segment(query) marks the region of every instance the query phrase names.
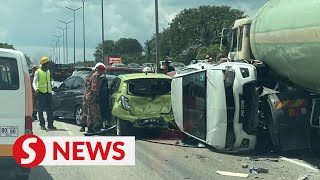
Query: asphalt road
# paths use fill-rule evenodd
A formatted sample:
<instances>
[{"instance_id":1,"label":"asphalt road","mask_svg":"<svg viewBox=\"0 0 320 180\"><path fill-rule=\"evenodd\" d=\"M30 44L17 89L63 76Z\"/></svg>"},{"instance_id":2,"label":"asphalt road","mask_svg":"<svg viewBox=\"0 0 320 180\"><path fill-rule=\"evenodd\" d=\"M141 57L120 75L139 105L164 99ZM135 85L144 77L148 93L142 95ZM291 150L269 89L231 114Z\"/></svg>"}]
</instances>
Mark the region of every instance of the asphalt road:
<instances>
[{"instance_id":1,"label":"asphalt road","mask_svg":"<svg viewBox=\"0 0 320 180\"><path fill-rule=\"evenodd\" d=\"M310 179L319 180L320 176L319 170L315 166L320 166L320 160L314 156L307 153L300 153L287 157L272 155L253 155L247 154L243 155L235 154L227 154L216 152L207 148L199 148L195 146L186 146L179 139L181 134L174 132L168 132L158 136L153 136L145 135L136 138L136 166L39 166L31 170L30 180L77 180L81 179L94 180L111 180L115 179L136 180L142 179L151 180L163 179L192 180L225 180L244 179L246 178L233 177L220 175L215 171L226 171L236 173L245 173L250 175L246 179L267 179L278 180L282 179L295 180L302 176L306 176ZM39 136L84 136L79 131L79 127L66 120L55 121L55 126L59 129L55 131L46 131L40 130L39 122L35 121L33 125L34 133ZM248 172L251 166L264 168L268 169L268 173L255 174ZM248 165L248 168L243 168L242 165Z\"/></svg>"}]
</instances>

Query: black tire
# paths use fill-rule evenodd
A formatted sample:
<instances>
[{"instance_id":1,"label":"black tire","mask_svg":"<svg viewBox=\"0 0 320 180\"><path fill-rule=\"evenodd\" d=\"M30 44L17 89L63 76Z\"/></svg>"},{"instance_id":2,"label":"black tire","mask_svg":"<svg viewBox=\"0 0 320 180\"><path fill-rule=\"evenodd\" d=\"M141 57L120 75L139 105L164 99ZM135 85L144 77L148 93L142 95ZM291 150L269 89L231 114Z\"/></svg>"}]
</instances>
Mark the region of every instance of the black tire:
<instances>
[{"instance_id":1,"label":"black tire","mask_svg":"<svg viewBox=\"0 0 320 180\"><path fill-rule=\"evenodd\" d=\"M75 121L77 125L81 125L83 116L83 110L81 105L77 105L75 109L74 116Z\"/></svg>"},{"instance_id":2,"label":"black tire","mask_svg":"<svg viewBox=\"0 0 320 180\"><path fill-rule=\"evenodd\" d=\"M130 123L124 120L122 120L118 118L116 118L116 135L119 136L129 136L131 134L131 130Z\"/></svg>"}]
</instances>

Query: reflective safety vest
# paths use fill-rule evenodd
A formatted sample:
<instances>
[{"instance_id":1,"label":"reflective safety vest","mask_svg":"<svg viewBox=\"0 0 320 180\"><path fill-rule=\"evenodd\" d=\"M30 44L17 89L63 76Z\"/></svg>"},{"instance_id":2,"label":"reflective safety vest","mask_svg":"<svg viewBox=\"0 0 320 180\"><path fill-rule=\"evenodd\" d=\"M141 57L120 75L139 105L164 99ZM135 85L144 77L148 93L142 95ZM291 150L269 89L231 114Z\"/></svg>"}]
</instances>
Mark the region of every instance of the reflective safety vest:
<instances>
[{"instance_id":1,"label":"reflective safety vest","mask_svg":"<svg viewBox=\"0 0 320 180\"><path fill-rule=\"evenodd\" d=\"M38 77L37 86L38 90L42 93L50 93L52 92L51 83L50 71L48 69L45 73L40 67L37 71L38 73Z\"/></svg>"}]
</instances>

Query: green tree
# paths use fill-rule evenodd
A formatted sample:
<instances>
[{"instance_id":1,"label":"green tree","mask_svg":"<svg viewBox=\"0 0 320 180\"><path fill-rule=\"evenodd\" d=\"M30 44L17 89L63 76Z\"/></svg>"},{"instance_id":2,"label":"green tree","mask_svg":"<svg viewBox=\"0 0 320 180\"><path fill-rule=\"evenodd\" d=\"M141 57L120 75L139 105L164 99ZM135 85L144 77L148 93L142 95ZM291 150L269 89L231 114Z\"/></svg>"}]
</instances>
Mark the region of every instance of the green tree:
<instances>
[{"instance_id":1,"label":"green tree","mask_svg":"<svg viewBox=\"0 0 320 180\"><path fill-rule=\"evenodd\" d=\"M108 55L113 55L114 51L115 42L112 40L105 40L104 43L104 57ZM102 43L99 43L95 50L94 56L95 58L95 62L101 62L102 60Z\"/></svg>"},{"instance_id":2,"label":"green tree","mask_svg":"<svg viewBox=\"0 0 320 180\"><path fill-rule=\"evenodd\" d=\"M206 46L202 47L199 48L198 51L196 58L197 59L205 59L206 55L209 55L214 61L215 59L220 52L220 50L219 45L215 44L216 45L212 45L207 47Z\"/></svg>"},{"instance_id":3,"label":"green tree","mask_svg":"<svg viewBox=\"0 0 320 180\"><path fill-rule=\"evenodd\" d=\"M132 55L141 54L143 51L143 49L141 45L138 40L131 38L120 38L116 43L115 41L114 49L114 53L120 55Z\"/></svg>"},{"instance_id":4,"label":"green tree","mask_svg":"<svg viewBox=\"0 0 320 180\"><path fill-rule=\"evenodd\" d=\"M26 54L24 54L26 61L28 66L30 67L32 63L31 58Z\"/></svg>"},{"instance_id":5,"label":"green tree","mask_svg":"<svg viewBox=\"0 0 320 180\"><path fill-rule=\"evenodd\" d=\"M224 27L228 27L237 19L245 17L243 11L239 10L226 6L201 6L196 8L186 9L182 11L173 19L168 28L161 32L159 35L160 56L162 59L167 56L172 57L176 61L186 61L194 59L199 56L202 57L204 53L209 53L205 51L209 51L212 55L215 54L215 48L211 47L211 45L216 45L220 44L220 36L219 34ZM155 35L147 42L151 48L150 52L155 52ZM204 51L205 48L209 49Z\"/></svg>"},{"instance_id":6,"label":"green tree","mask_svg":"<svg viewBox=\"0 0 320 180\"><path fill-rule=\"evenodd\" d=\"M0 43L0 48L11 49L15 50L15 48L13 47L14 46L6 43Z\"/></svg>"}]
</instances>

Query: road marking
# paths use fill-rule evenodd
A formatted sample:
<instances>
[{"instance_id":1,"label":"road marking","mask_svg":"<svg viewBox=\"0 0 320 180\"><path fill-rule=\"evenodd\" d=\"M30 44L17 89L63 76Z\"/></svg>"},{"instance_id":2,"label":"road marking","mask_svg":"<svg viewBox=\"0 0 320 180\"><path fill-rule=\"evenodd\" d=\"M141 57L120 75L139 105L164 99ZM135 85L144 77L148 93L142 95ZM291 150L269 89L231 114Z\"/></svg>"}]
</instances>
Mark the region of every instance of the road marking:
<instances>
[{"instance_id":1,"label":"road marking","mask_svg":"<svg viewBox=\"0 0 320 180\"><path fill-rule=\"evenodd\" d=\"M68 133L69 135L74 136L73 132L68 129L65 125L64 123L60 122L64 128Z\"/></svg>"},{"instance_id":2,"label":"road marking","mask_svg":"<svg viewBox=\"0 0 320 180\"><path fill-rule=\"evenodd\" d=\"M281 159L288 162L298 165L313 171L318 172L319 172L319 169L316 168L311 165L310 165L306 163L301 162L291 159L284 157L279 158Z\"/></svg>"}]
</instances>

